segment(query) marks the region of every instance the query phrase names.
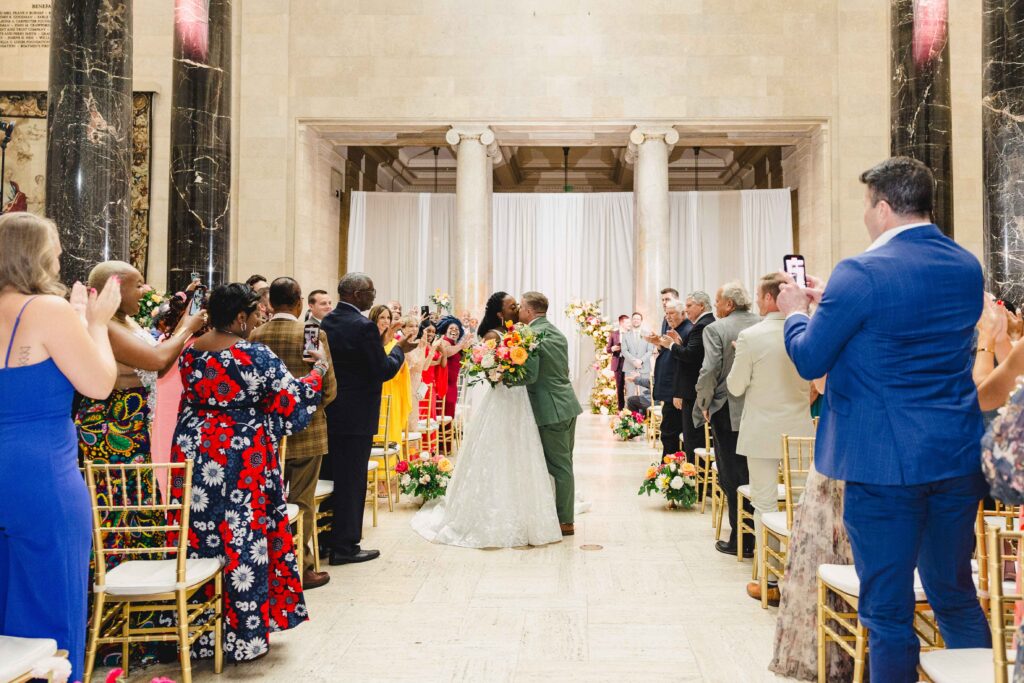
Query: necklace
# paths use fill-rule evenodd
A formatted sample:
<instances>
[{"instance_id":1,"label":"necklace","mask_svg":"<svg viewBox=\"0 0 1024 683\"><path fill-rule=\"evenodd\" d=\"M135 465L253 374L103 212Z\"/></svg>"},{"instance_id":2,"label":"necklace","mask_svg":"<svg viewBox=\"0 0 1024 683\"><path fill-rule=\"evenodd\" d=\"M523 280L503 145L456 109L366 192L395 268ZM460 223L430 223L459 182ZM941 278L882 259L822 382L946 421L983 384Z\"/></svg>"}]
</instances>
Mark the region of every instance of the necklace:
<instances>
[{"instance_id":1,"label":"necklace","mask_svg":"<svg viewBox=\"0 0 1024 683\"><path fill-rule=\"evenodd\" d=\"M216 331L224 335L229 336L233 336L237 337L240 336L235 333L228 330L225 330L221 328L214 328Z\"/></svg>"}]
</instances>

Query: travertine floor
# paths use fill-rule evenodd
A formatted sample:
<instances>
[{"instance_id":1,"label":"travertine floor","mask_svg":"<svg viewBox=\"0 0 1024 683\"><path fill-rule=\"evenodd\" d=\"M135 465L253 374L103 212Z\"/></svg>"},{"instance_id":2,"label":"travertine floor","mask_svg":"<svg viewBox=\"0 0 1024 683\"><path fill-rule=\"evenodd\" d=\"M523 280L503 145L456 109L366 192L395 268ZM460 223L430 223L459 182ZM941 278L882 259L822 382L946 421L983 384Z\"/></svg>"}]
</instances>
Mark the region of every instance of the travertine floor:
<instances>
[{"instance_id":1,"label":"travertine floor","mask_svg":"<svg viewBox=\"0 0 1024 683\"><path fill-rule=\"evenodd\" d=\"M271 654L254 664L226 665L222 676L213 675L209 662L195 664L195 682L259 679L269 681L709 681L734 683L779 680L765 669L771 657L775 617L744 594L751 566L715 552L709 513L666 511L657 500L635 495L653 453L642 440L625 445L613 439L605 418L584 415L579 423L575 459L578 488L594 506L577 520L577 535L545 548L484 551L431 545L409 529L409 520L416 508L405 502L393 513L382 510L379 528L368 528L364 546L381 549L382 559L362 565L331 567L332 583L306 594L312 620L296 629L272 637ZM133 672L132 680L147 680L158 673L179 679L176 666ZM601 549L583 550L590 543Z\"/></svg>"}]
</instances>

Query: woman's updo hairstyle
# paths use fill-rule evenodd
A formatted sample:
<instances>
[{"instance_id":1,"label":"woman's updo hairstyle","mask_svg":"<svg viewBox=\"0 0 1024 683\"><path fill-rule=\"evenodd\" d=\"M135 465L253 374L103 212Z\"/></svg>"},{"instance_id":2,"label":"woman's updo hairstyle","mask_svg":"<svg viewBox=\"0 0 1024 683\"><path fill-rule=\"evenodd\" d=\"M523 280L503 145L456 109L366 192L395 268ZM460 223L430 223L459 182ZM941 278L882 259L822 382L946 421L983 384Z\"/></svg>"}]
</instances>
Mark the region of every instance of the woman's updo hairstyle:
<instances>
[{"instance_id":1,"label":"woman's updo hairstyle","mask_svg":"<svg viewBox=\"0 0 1024 683\"><path fill-rule=\"evenodd\" d=\"M240 313L250 314L256 310L260 301L261 295L244 283L230 283L217 286L212 290L207 303L207 309L210 323L212 327L220 329L229 327Z\"/></svg>"}]
</instances>

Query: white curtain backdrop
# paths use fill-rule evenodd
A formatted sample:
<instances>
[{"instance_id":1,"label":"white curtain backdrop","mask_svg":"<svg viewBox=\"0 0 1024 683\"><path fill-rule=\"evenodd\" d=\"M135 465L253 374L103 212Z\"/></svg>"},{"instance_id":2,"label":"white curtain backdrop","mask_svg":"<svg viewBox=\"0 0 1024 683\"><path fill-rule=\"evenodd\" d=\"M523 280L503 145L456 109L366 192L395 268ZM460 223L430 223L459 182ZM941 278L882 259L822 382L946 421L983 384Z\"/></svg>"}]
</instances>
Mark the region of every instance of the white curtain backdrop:
<instances>
[{"instance_id":1,"label":"white curtain backdrop","mask_svg":"<svg viewBox=\"0 0 1024 683\"><path fill-rule=\"evenodd\" d=\"M455 219L455 194L353 192L349 228L349 271L365 271L374 279L378 303L397 299L410 311L428 303L428 297L436 288L449 292L450 238Z\"/></svg>"},{"instance_id":2,"label":"white curtain backdrop","mask_svg":"<svg viewBox=\"0 0 1024 683\"><path fill-rule=\"evenodd\" d=\"M670 211L671 251L676 257L671 262L670 281L683 295L696 290L704 290L712 297L719 286L727 281L737 279L744 283L751 295L755 296L757 283L761 276L781 269L783 256L792 251L792 220L789 189L714 192L669 192Z\"/></svg>"},{"instance_id":3,"label":"white curtain backdrop","mask_svg":"<svg viewBox=\"0 0 1024 683\"><path fill-rule=\"evenodd\" d=\"M563 313L571 299L601 299L608 318L631 313L634 305L634 218L632 193L545 194L541 193L497 193L493 195L493 290L505 290L518 298L525 290L540 290L550 298L549 318L570 340L570 371L580 393L589 394L589 353L580 353L580 337ZM760 276L782 268L782 257L793 250L789 189L730 192L669 192L672 260L668 284L685 293L700 289L712 295L723 282L739 278L753 295ZM451 239L455 218L454 194L353 192L349 234L349 269L367 271L374 279L380 303L397 298L407 308L422 305L436 288L451 292L449 278ZM647 311L649 326L658 327L661 311Z\"/></svg>"},{"instance_id":4,"label":"white curtain backdrop","mask_svg":"<svg viewBox=\"0 0 1024 683\"><path fill-rule=\"evenodd\" d=\"M603 300L604 311L610 317L631 313L633 301L633 193L546 194L542 193L496 193L493 198L493 287L519 297L524 291L537 290L549 297L549 320L565 333L570 342L570 374L577 382L579 391L589 393L588 366L580 367L580 336L563 312L572 299Z\"/></svg>"}]
</instances>

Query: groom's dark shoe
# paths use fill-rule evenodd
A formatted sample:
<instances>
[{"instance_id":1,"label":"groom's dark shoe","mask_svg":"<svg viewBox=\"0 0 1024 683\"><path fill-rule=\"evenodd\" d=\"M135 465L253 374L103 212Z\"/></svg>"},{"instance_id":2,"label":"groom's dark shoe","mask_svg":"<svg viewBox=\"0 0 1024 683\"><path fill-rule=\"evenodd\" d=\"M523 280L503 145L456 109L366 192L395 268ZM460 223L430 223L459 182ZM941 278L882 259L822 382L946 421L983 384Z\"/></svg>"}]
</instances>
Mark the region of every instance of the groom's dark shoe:
<instances>
[{"instance_id":1,"label":"groom's dark shoe","mask_svg":"<svg viewBox=\"0 0 1024 683\"><path fill-rule=\"evenodd\" d=\"M353 555L344 555L333 550L330 551L329 564L333 566L347 564L360 563L370 561L378 558L381 555L379 550L362 549Z\"/></svg>"},{"instance_id":2,"label":"groom's dark shoe","mask_svg":"<svg viewBox=\"0 0 1024 683\"><path fill-rule=\"evenodd\" d=\"M561 523L560 526L562 536L573 536L575 531L573 523Z\"/></svg>"}]
</instances>

